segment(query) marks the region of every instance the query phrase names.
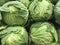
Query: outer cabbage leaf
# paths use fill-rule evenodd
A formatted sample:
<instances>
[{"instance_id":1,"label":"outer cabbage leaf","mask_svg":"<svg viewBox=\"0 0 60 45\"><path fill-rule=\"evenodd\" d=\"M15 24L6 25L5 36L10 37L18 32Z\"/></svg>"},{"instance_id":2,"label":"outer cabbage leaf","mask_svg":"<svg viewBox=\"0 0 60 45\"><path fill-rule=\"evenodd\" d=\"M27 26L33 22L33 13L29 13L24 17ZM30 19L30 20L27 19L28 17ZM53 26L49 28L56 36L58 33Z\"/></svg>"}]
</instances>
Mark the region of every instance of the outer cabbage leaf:
<instances>
[{"instance_id":1,"label":"outer cabbage leaf","mask_svg":"<svg viewBox=\"0 0 60 45\"><path fill-rule=\"evenodd\" d=\"M53 9L53 6L49 1L45 0L35 0L30 4L29 8L30 12L30 15L32 19L37 21L38 20L44 20L42 21L46 20L49 20L51 18Z\"/></svg>"},{"instance_id":2,"label":"outer cabbage leaf","mask_svg":"<svg viewBox=\"0 0 60 45\"><path fill-rule=\"evenodd\" d=\"M8 2L1 7L0 6L0 10L2 13L1 12L3 20L6 24L11 25L23 25L27 22L28 18L28 13L29 15L27 7L25 7L25 5L20 2L16 1L12 1Z\"/></svg>"},{"instance_id":3,"label":"outer cabbage leaf","mask_svg":"<svg viewBox=\"0 0 60 45\"><path fill-rule=\"evenodd\" d=\"M55 6L54 11L56 22L56 23L60 24L60 0L59 0Z\"/></svg>"},{"instance_id":4,"label":"outer cabbage leaf","mask_svg":"<svg viewBox=\"0 0 60 45\"><path fill-rule=\"evenodd\" d=\"M56 30L53 25L47 22L38 22L40 23L36 23L31 26L30 31L30 37L33 43L37 44L38 45L50 45L48 44L52 45L54 44L55 45L55 43L59 42L58 41L58 36Z\"/></svg>"},{"instance_id":5,"label":"outer cabbage leaf","mask_svg":"<svg viewBox=\"0 0 60 45\"><path fill-rule=\"evenodd\" d=\"M28 7L30 2L29 0L16 0L22 2L24 5Z\"/></svg>"},{"instance_id":6,"label":"outer cabbage leaf","mask_svg":"<svg viewBox=\"0 0 60 45\"><path fill-rule=\"evenodd\" d=\"M0 32L0 37L2 40L1 41L2 45L27 45L28 43L28 35L26 31L23 27L17 26L15 27L9 27L6 29Z\"/></svg>"}]
</instances>

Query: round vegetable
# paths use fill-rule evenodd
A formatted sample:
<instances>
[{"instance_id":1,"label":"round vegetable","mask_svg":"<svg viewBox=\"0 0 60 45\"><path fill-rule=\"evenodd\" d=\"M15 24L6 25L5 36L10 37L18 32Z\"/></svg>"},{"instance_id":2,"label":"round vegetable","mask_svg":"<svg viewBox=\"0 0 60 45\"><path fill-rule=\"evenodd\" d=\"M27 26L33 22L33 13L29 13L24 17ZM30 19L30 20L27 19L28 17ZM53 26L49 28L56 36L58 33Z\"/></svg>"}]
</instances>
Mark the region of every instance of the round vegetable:
<instances>
[{"instance_id":1,"label":"round vegetable","mask_svg":"<svg viewBox=\"0 0 60 45\"><path fill-rule=\"evenodd\" d=\"M38 45L52 45L57 43L58 42L58 38L57 33L53 25L47 22L39 22L34 24L33 24L30 29L30 37L32 42Z\"/></svg>"},{"instance_id":2,"label":"round vegetable","mask_svg":"<svg viewBox=\"0 0 60 45\"><path fill-rule=\"evenodd\" d=\"M2 13L2 18L5 23L9 25L23 25L27 22L28 18L28 13L29 15L27 8L28 7L23 6L25 5L20 2L16 1L11 1L9 2L8 2L1 7L0 8L1 13L2 11L1 15Z\"/></svg>"},{"instance_id":3,"label":"round vegetable","mask_svg":"<svg viewBox=\"0 0 60 45\"><path fill-rule=\"evenodd\" d=\"M56 23L60 24L60 0L59 0L55 6L54 11L56 22Z\"/></svg>"},{"instance_id":4,"label":"round vegetable","mask_svg":"<svg viewBox=\"0 0 60 45\"><path fill-rule=\"evenodd\" d=\"M51 18L52 14L53 7L52 3L48 2L50 1L44 0L34 0L30 5L29 7L30 13L31 18L36 21L41 20L45 21L43 20L49 20Z\"/></svg>"},{"instance_id":5,"label":"round vegetable","mask_svg":"<svg viewBox=\"0 0 60 45\"><path fill-rule=\"evenodd\" d=\"M6 29L0 32L0 36L2 45L27 45L28 43L28 35L26 31L23 27L17 26L15 27L9 27Z\"/></svg>"}]
</instances>

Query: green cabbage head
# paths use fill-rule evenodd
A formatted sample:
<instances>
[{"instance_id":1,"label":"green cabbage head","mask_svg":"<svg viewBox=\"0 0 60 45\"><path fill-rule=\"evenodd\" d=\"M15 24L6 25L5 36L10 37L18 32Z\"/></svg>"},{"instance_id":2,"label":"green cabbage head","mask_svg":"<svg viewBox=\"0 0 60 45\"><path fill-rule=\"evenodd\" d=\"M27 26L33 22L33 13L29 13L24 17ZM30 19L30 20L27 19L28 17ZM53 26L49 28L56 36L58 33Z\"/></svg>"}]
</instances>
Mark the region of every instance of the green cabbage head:
<instances>
[{"instance_id":1,"label":"green cabbage head","mask_svg":"<svg viewBox=\"0 0 60 45\"><path fill-rule=\"evenodd\" d=\"M47 22L39 22L34 24L33 24L30 29L30 35L31 41L37 45L53 45L57 44L58 40L57 32L56 31L53 25Z\"/></svg>"},{"instance_id":2,"label":"green cabbage head","mask_svg":"<svg viewBox=\"0 0 60 45\"><path fill-rule=\"evenodd\" d=\"M8 2L1 7L0 8L1 14L4 22L9 25L23 25L27 22L28 18L28 11L26 6L25 8L25 5L20 2L16 1L12 1Z\"/></svg>"},{"instance_id":3,"label":"green cabbage head","mask_svg":"<svg viewBox=\"0 0 60 45\"><path fill-rule=\"evenodd\" d=\"M28 35L26 31L23 27L17 26L15 27L9 27L4 30L0 32L0 36L2 45L27 45L28 43Z\"/></svg>"},{"instance_id":4,"label":"green cabbage head","mask_svg":"<svg viewBox=\"0 0 60 45\"><path fill-rule=\"evenodd\" d=\"M45 0L34 0L30 5L29 7L30 13L31 18L36 21L39 20L44 20L42 21L46 20L49 20L51 18L52 14L53 6L49 1Z\"/></svg>"},{"instance_id":5,"label":"green cabbage head","mask_svg":"<svg viewBox=\"0 0 60 45\"><path fill-rule=\"evenodd\" d=\"M30 2L29 0L16 0L21 2L27 7L28 7Z\"/></svg>"},{"instance_id":6,"label":"green cabbage head","mask_svg":"<svg viewBox=\"0 0 60 45\"><path fill-rule=\"evenodd\" d=\"M55 6L54 11L56 22L56 23L60 24L60 0L59 0Z\"/></svg>"}]
</instances>

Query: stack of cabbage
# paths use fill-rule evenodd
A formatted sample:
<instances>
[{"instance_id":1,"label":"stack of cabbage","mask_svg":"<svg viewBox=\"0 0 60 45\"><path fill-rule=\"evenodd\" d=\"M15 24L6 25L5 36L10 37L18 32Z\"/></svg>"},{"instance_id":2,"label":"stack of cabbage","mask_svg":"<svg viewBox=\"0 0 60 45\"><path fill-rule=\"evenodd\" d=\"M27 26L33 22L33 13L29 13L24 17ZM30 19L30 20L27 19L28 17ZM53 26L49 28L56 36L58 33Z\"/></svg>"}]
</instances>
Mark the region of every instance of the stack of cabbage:
<instances>
[{"instance_id":1,"label":"stack of cabbage","mask_svg":"<svg viewBox=\"0 0 60 45\"><path fill-rule=\"evenodd\" d=\"M0 0L0 45L60 45L60 34L59 36L60 32L60 0Z\"/></svg>"}]
</instances>

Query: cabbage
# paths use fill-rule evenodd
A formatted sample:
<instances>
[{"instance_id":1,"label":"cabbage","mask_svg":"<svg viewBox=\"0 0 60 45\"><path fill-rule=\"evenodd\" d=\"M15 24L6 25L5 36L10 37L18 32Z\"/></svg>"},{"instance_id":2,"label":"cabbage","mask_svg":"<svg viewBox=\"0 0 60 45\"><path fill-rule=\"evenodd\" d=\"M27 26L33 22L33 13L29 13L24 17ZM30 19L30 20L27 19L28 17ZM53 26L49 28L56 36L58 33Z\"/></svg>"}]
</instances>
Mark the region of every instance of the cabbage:
<instances>
[{"instance_id":1,"label":"cabbage","mask_svg":"<svg viewBox=\"0 0 60 45\"><path fill-rule=\"evenodd\" d=\"M30 2L29 0L16 0L22 2L24 5L28 7Z\"/></svg>"},{"instance_id":2,"label":"cabbage","mask_svg":"<svg viewBox=\"0 0 60 45\"><path fill-rule=\"evenodd\" d=\"M28 19L28 13L29 15L27 7L25 7L25 5L20 2L16 1L11 1L9 2L8 2L1 7L0 8L1 13L2 17L2 19L6 24L11 25L22 25L26 24L26 23Z\"/></svg>"},{"instance_id":3,"label":"cabbage","mask_svg":"<svg viewBox=\"0 0 60 45\"><path fill-rule=\"evenodd\" d=\"M0 36L2 45L27 45L28 43L28 35L26 31L23 27L19 26L15 26L13 27L9 27L5 29L2 31L0 31Z\"/></svg>"},{"instance_id":4,"label":"cabbage","mask_svg":"<svg viewBox=\"0 0 60 45\"><path fill-rule=\"evenodd\" d=\"M56 21L55 19L56 23L60 24L60 0L59 0L55 6L54 11L55 17Z\"/></svg>"},{"instance_id":5,"label":"cabbage","mask_svg":"<svg viewBox=\"0 0 60 45\"><path fill-rule=\"evenodd\" d=\"M30 13L31 18L36 21L42 20L40 21L49 20L51 18L53 9L53 4L46 0L34 0L30 5L29 7Z\"/></svg>"},{"instance_id":6,"label":"cabbage","mask_svg":"<svg viewBox=\"0 0 60 45\"><path fill-rule=\"evenodd\" d=\"M58 36L56 30L53 25L47 22L39 22L34 24L33 24L30 29L30 35L31 41L37 45L53 45L57 44L58 40Z\"/></svg>"}]
</instances>

